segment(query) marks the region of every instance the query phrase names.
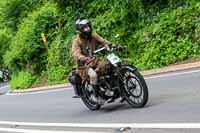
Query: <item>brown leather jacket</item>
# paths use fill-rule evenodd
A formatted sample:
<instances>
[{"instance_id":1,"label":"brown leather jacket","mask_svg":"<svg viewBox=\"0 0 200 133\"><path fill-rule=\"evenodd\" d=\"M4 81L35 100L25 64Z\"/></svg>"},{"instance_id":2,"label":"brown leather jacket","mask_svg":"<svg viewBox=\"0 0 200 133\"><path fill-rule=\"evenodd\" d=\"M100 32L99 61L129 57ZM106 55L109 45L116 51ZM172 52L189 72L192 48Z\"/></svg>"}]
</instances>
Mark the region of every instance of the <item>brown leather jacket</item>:
<instances>
[{"instance_id":1,"label":"brown leather jacket","mask_svg":"<svg viewBox=\"0 0 200 133\"><path fill-rule=\"evenodd\" d=\"M99 35L95 33L93 33L91 39L87 39L81 38L78 34L74 41L72 45L72 54L75 59L80 67L80 60L85 57L90 57L94 54L91 53L98 48L98 45L112 44L110 42L105 39L104 39Z\"/></svg>"}]
</instances>

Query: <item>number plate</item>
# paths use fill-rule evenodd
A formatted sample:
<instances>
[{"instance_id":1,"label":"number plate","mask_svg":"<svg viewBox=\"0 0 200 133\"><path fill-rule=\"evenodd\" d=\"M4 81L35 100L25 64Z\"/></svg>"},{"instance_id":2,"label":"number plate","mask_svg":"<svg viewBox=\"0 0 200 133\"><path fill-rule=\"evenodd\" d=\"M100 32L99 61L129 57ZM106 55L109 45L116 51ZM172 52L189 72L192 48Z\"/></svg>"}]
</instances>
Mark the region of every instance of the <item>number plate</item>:
<instances>
[{"instance_id":1,"label":"number plate","mask_svg":"<svg viewBox=\"0 0 200 133\"><path fill-rule=\"evenodd\" d=\"M113 65L119 62L121 62L120 58L113 53L109 55L108 54L107 58Z\"/></svg>"}]
</instances>

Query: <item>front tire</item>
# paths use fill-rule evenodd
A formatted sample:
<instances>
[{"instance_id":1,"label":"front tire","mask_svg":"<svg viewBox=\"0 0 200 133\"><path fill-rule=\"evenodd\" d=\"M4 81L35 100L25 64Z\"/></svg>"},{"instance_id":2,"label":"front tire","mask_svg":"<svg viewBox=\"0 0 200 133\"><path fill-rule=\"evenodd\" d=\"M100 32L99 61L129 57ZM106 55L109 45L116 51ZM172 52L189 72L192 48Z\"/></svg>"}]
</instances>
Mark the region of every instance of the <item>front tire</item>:
<instances>
[{"instance_id":1,"label":"front tire","mask_svg":"<svg viewBox=\"0 0 200 133\"><path fill-rule=\"evenodd\" d=\"M129 66L123 69L123 82L124 86L123 88L124 96L126 100L132 107L136 108L140 108L145 106L148 100L148 89L145 81L143 77L138 71L138 70L132 67Z\"/></svg>"},{"instance_id":2,"label":"front tire","mask_svg":"<svg viewBox=\"0 0 200 133\"><path fill-rule=\"evenodd\" d=\"M89 83L88 81L84 81L83 86L82 84L82 88L84 96L81 98L83 102L89 109L94 111L99 109L101 106L97 103L92 101L92 96L95 96L95 92L93 91L95 91L93 87L92 89L92 87Z\"/></svg>"}]
</instances>

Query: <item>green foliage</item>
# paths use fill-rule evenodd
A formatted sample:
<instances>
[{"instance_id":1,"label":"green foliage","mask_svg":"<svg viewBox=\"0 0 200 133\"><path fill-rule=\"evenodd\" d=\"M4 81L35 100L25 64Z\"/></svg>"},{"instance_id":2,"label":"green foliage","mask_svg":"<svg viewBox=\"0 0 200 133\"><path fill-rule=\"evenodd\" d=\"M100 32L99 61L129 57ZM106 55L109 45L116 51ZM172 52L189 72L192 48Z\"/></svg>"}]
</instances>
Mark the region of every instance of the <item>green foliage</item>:
<instances>
[{"instance_id":1,"label":"green foliage","mask_svg":"<svg viewBox=\"0 0 200 133\"><path fill-rule=\"evenodd\" d=\"M200 55L200 51L198 43L198 35L200 11L199 11L198 7L190 7L184 6L186 7L180 7L175 9L162 12L159 15L159 17L154 18L148 26L136 32L132 35L131 39L133 40L130 45L138 51L133 52L132 55L137 55L133 59L141 69L146 69L157 68L163 66L182 60L183 60Z\"/></svg>"},{"instance_id":2,"label":"green foliage","mask_svg":"<svg viewBox=\"0 0 200 133\"><path fill-rule=\"evenodd\" d=\"M33 84L36 79L37 78L28 72L22 71L17 74L19 75L14 75L10 78L12 78L11 83L12 90L13 89L24 89L29 87Z\"/></svg>"},{"instance_id":3,"label":"green foliage","mask_svg":"<svg viewBox=\"0 0 200 133\"><path fill-rule=\"evenodd\" d=\"M65 78L66 71L66 67L59 65L57 66L53 66L48 69L48 79L50 82L55 81L60 81Z\"/></svg>"},{"instance_id":4,"label":"green foliage","mask_svg":"<svg viewBox=\"0 0 200 133\"><path fill-rule=\"evenodd\" d=\"M96 16L94 24L97 32L102 34L102 35L107 37L112 40L114 40L121 43L126 43L126 41L134 30L135 30L137 21L138 21L138 16L141 12L141 6L142 6L139 0L133 1L129 1L119 0L117 1L108 1L99 9L104 13L97 16ZM115 39L115 35L116 35L119 34L120 39L118 40ZM91 11L90 9L91 15L94 9L95 11L95 8L91 8L92 9ZM96 5L98 1L94 1L95 5Z\"/></svg>"},{"instance_id":5,"label":"green foliage","mask_svg":"<svg viewBox=\"0 0 200 133\"><path fill-rule=\"evenodd\" d=\"M2 0L0 4L0 13L1 21L0 21L2 26L6 26L10 28L15 31L17 30L17 27L21 20L25 17L27 17L28 13L30 13L35 7L40 5L42 3L41 0L12 0L6 1L8 0Z\"/></svg>"},{"instance_id":6,"label":"green foliage","mask_svg":"<svg viewBox=\"0 0 200 133\"><path fill-rule=\"evenodd\" d=\"M7 29L4 29L0 30L0 65L3 65L4 61L3 60L3 56L6 52L7 51L9 46L11 42L12 36L11 32Z\"/></svg>"},{"instance_id":7,"label":"green foliage","mask_svg":"<svg viewBox=\"0 0 200 133\"><path fill-rule=\"evenodd\" d=\"M66 64L63 64L63 59L60 58L62 53L66 52L65 53L67 52L62 50L64 49L61 49L61 47L64 48L63 41L64 43L64 41L61 36L58 36L52 43L50 48L48 52L48 79L50 82L53 81L58 81L62 80L65 76L67 71Z\"/></svg>"}]
</instances>

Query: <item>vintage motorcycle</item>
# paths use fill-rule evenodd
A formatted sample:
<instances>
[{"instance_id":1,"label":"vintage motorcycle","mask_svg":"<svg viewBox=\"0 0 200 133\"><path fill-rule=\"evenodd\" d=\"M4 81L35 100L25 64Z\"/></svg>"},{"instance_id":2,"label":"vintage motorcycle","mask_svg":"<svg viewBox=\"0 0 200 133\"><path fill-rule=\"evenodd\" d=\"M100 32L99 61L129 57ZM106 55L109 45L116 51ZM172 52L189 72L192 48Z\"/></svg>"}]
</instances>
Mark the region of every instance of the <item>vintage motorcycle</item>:
<instances>
[{"instance_id":1,"label":"vintage motorcycle","mask_svg":"<svg viewBox=\"0 0 200 133\"><path fill-rule=\"evenodd\" d=\"M139 108L144 107L148 100L148 88L145 81L143 77L139 72L136 67L122 63L122 60L113 52L116 51L122 51L126 48L118 45L116 46L110 46L106 45L97 50L93 52L93 60L94 60L103 56L102 55L106 56L106 58L109 62L107 67L106 68L106 73L104 70L104 74L98 72L101 71L97 68L94 68L98 75L98 84L99 88L97 89L93 88L93 86L91 85L89 80L82 80L78 74L76 69L73 70L69 80L74 87L75 93L79 95L83 102L89 109L94 110L98 110L103 104L113 102L117 99L120 99L121 104L125 101L127 101L132 107ZM96 93L102 98L106 101L104 103L94 102L93 98Z\"/></svg>"}]
</instances>

